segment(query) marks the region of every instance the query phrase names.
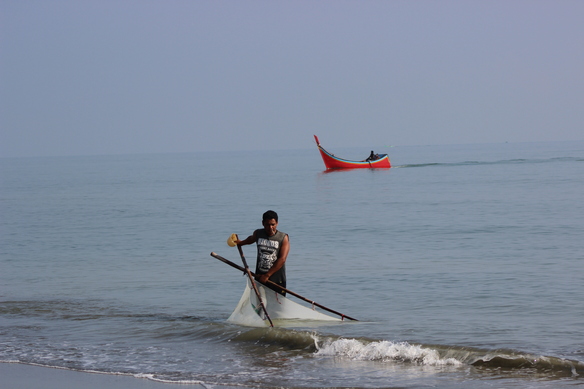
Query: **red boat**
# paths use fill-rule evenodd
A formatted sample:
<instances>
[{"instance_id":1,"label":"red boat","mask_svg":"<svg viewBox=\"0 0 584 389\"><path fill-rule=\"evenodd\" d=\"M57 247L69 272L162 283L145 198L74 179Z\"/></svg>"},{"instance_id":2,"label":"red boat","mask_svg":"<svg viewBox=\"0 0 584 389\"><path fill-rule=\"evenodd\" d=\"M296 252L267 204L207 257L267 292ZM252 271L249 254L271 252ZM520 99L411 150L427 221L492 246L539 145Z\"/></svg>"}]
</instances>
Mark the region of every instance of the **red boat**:
<instances>
[{"instance_id":1,"label":"red boat","mask_svg":"<svg viewBox=\"0 0 584 389\"><path fill-rule=\"evenodd\" d=\"M366 160L360 161L352 161L337 157L323 148L320 144L318 137L314 135L316 142L324 163L327 169L342 169L365 168L390 168L391 166L389 158L387 154L374 154L372 151L370 156Z\"/></svg>"}]
</instances>

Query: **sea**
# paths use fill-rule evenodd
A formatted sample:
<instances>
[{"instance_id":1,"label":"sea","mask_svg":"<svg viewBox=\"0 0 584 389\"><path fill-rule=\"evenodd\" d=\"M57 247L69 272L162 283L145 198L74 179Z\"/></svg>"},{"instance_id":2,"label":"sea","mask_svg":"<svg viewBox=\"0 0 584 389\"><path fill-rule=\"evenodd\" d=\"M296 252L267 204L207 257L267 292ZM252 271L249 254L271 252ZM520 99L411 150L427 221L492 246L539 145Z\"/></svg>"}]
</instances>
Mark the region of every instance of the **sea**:
<instances>
[{"instance_id":1,"label":"sea","mask_svg":"<svg viewBox=\"0 0 584 389\"><path fill-rule=\"evenodd\" d=\"M139 379L216 388L584 388L584 141L417 146L380 146L374 151L389 154L393 168L326 171L316 147L298 150L16 158L0 158L0 362L24 364L117 375L131 375ZM287 261L288 289L359 321L305 322L274 328L243 327L227 321L247 285L243 273L211 257L211 252L241 264L238 250L226 244L232 232L244 238L261 226L262 213L270 209L279 213L279 229L290 235L291 250ZM328 150L347 159L365 159L371 150L353 147ZM248 262L255 263L255 246L243 246Z\"/></svg>"}]
</instances>

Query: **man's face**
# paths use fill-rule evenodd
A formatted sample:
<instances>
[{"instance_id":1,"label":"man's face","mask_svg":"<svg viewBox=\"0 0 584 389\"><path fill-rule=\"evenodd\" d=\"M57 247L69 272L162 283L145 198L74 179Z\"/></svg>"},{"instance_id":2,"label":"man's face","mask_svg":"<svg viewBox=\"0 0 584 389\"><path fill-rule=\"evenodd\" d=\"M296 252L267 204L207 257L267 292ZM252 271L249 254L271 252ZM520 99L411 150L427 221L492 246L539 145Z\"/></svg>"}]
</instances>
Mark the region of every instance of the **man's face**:
<instances>
[{"instance_id":1,"label":"man's face","mask_svg":"<svg viewBox=\"0 0 584 389\"><path fill-rule=\"evenodd\" d=\"M278 223L275 219L267 219L269 220L264 220L262 223L266 232L268 236L272 236L276 233L277 229Z\"/></svg>"}]
</instances>

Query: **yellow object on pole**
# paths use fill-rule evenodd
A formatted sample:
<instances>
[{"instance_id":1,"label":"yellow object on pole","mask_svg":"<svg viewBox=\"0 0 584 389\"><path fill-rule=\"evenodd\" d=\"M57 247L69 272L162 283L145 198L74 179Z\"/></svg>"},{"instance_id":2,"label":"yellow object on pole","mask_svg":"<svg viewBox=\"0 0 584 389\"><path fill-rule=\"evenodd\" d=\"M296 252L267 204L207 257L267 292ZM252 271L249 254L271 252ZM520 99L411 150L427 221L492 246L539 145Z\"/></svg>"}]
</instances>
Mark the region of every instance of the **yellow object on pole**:
<instances>
[{"instance_id":1,"label":"yellow object on pole","mask_svg":"<svg viewBox=\"0 0 584 389\"><path fill-rule=\"evenodd\" d=\"M236 245L236 241L238 240L237 236L234 232L234 234L230 234L232 235L227 239L227 243L230 247L234 247Z\"/></svg>"}]
</instances>

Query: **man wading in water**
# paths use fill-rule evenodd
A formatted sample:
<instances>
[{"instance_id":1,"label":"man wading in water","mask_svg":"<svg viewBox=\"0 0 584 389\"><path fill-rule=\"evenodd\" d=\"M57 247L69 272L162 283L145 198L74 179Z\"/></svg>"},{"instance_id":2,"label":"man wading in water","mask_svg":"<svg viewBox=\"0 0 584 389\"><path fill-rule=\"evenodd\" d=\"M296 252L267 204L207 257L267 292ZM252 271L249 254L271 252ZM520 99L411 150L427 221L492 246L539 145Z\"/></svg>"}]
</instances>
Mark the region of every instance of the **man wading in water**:
<instances>
[{"instance_id":1,"label":"man wading in water","mask_svg":"<svg viewBox=\"0 0 584 389\"><path fill-rule=\"evenodd\" d=\"M277 230L278 222L278 216L276 212L269 210L263 214L262 221L263 229L258 229L254 231L252 235L243 240L237 240L235 243L239 246L247 245L257 243L257 259L255 272L258 277L259 282L264 284L269 280L286 289L286 281L285 264L290 247L289 242L289 238L287 234ZM285 292L275 286L266 286L285 296Z\"/></svg>"}]
</instances>

